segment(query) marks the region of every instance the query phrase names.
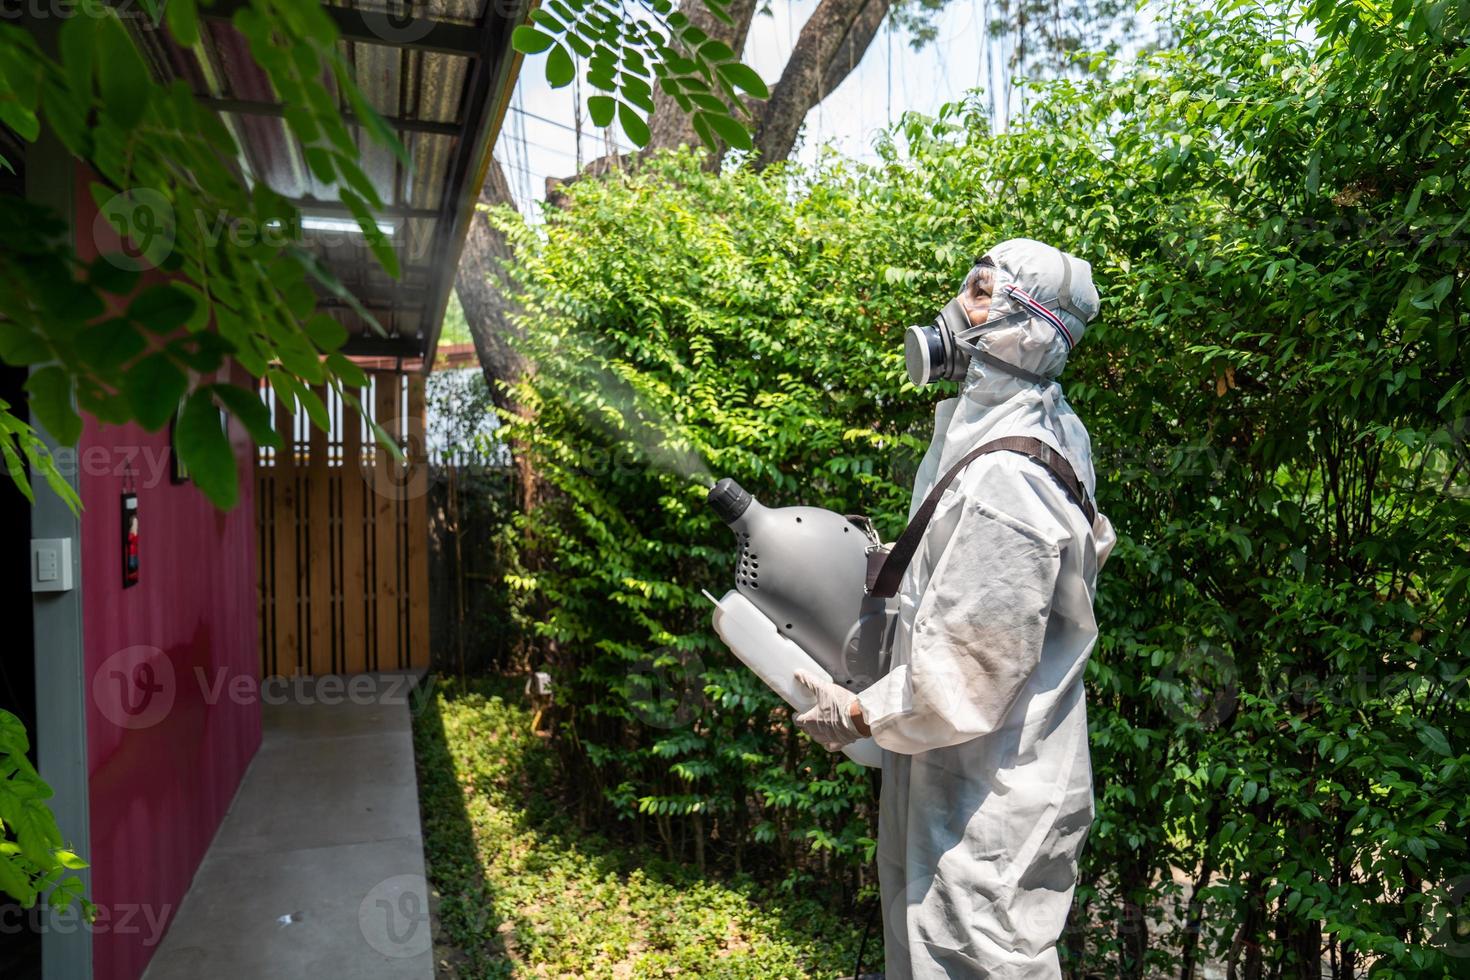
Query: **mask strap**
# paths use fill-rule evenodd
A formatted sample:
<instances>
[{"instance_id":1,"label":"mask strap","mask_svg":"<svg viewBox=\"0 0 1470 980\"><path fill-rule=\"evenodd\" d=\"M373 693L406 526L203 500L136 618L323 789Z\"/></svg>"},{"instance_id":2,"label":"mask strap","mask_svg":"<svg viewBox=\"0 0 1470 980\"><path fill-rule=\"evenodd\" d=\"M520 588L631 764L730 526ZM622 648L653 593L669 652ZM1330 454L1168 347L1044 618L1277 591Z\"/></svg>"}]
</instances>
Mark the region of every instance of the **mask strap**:
<instances>
[{"instance_id":1,"label":"mask strap","mask_svg":"<svg viewBox=\"0 0 1470 980\"><path fill-rule=\"evenodd\" d=\"M971 356L990 366L1033 384L1049 387L1053 380L1010 363L1001 359L978 347L963 341L958 341L959 345L969 352Z\"/></svg>"},{"instance_id":2,"label":"mask strap","mask_svg":"<svg viewBox=\"0 0 1470 980\"><path fill-rule=\"evenodd\" d=\"M956 346L974 358L989 366L1033 384L1044 386L1050 385L1053 379L1027 370L1002 359L977 346L972 340L982 332L1017 321L1031 319L1032 313L1024 307L1013 312L981 324L969 324L968 316L958 298L950 302L942 314L952 321L956 320L966 325L959 330L953 330L953 321L951 326Z\"/></svg>"}]
</instances>

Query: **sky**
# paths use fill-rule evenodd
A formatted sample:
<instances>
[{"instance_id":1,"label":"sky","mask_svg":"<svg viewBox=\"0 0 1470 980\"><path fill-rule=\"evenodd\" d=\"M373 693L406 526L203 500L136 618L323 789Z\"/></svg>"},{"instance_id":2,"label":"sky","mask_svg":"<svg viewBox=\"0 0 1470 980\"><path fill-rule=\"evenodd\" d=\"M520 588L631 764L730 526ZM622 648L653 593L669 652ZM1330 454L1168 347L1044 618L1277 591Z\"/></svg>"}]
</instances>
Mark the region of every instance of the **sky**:
<instances>
[{"instance_id":1,"label":"sky","mask_svg":"<svg viewBox=\"0 0 1470 980\"><path fill-rule=\"evenodd\" d=\"M873 143L878 132L908 109L930 114L985 82L984 28L990 0L951 0L937 16L938 39L921 50L914 50L906 34L884 25L856 69L807 117L803 143L794 156L810 163L825 143L851 159L874 160ZM533 202L543 198L545 178L569 176L577 171L577 138L574 125L574 86L552 90L544 79L545 56L526 57L495 152L507 176L518 205L531 218ZM743 59L771 85L775 83L802 27L819 0L770 0L771 14L756 14ZM606 154L604 133L584 120L581 161L586 162ZM623 149L629 148L625 137L614 127L613 137Z\"/></svg>"}]
</instances>

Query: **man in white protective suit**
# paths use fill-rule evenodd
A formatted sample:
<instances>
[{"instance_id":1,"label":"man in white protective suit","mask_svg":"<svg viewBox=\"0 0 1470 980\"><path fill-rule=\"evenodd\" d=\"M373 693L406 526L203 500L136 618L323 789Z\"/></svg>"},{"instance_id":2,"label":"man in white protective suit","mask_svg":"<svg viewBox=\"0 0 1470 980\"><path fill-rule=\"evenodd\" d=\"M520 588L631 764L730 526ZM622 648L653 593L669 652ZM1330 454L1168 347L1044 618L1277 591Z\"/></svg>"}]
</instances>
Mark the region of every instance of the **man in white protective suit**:
<instances>
[{"instance_id":1,"label":"man in white protective suit","mask_svg":"<svg viewBox=\"0 0 1470 980\"><path fill-rule=\"evenodd\" d=\"M911 518L956 464L962 464L936 503L898 586L899 616L890 672L858 694L806 677L818 704L797 718L799 726L832 750L870 733L884 752L878 852L888 980L973 977L994 980L1055 980L1061 976L1057 947L1075 888L1078 862L1094 813L1083 680L1098 631L1093 611L1096 575L1116 540L1111 524L1092 507L1095 479L1089 436L1055 380L1100 305L1088 263L1039 242L1017 238L1000 244L978 261L917 358L911 348L908 367L916 382L963 376L959 397L938 403L933 438L915 480ZM1004 436L1009 446L964 459L978 448Z\"/></svg>"}]
</instances>

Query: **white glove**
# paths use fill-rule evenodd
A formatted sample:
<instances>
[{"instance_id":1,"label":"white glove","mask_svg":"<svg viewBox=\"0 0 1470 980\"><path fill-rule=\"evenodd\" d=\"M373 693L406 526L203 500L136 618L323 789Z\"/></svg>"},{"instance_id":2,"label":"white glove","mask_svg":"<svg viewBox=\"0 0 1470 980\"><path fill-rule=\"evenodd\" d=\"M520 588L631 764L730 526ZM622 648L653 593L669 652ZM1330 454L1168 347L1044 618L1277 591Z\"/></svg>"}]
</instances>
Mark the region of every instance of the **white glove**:
<instances>
[{"instance_id":1,"label":"white glove","mask_svg":"<svg viewBox=\"0 0 1470 980\"><path fill-rule=\"evenodd\" d=\"M829 751L834 752L862 737L851 714L856 695L842 686L829 682L824 682L803 671L797 671L794 678L816 697L816 705L793 718L797 726Z\"/></svg>"}]
</instances>

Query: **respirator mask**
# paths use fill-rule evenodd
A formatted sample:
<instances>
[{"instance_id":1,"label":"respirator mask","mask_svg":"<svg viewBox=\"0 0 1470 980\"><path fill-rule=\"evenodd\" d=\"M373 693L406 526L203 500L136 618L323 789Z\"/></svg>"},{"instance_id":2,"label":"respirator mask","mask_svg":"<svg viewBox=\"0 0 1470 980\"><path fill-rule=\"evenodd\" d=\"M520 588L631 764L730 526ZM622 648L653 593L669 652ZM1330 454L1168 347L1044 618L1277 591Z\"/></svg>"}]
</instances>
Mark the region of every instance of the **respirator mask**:
<instances>
[{"instance_id":1,"label":"respirator mask","mask_svg":"<svg viewBox=\"0 0 1470 980\"><path fill-rule=\"evenodd\" d=\"M977 260L961 294L948 303L931 324L910 326L905 332L904 343L907 374L913 384L920 387L940 381L963 381L971 360L975 359L1031 383L1047 385L1052 379L1025 369L994 356L976 344L980 333L1034 317L1044 320L1056 330L1070 352L1075 340L1058 312L1066 311L1084 325L1095 315L1086 313L1074 302L1071 292L1073 263L1086 264L1064 253L1053 253L1062 255L1062 275L1057 297L1043 303L1011 282L1002 282L992 287L990 314L984 322L977 324L971 322L963 297L980 274L999 280L1010 278L987 256ZM993 315L1003 304L1014 308L998 316Z\"/></svg>"}]
</instances>

